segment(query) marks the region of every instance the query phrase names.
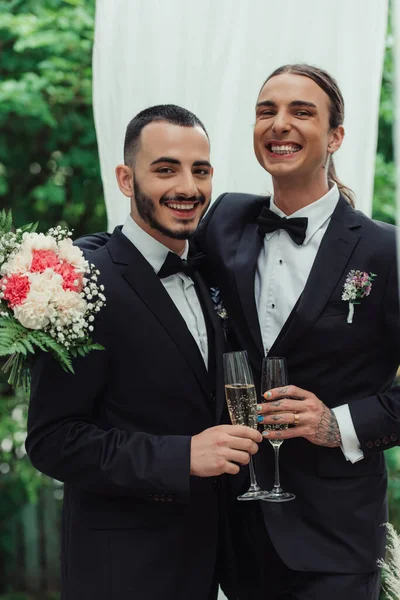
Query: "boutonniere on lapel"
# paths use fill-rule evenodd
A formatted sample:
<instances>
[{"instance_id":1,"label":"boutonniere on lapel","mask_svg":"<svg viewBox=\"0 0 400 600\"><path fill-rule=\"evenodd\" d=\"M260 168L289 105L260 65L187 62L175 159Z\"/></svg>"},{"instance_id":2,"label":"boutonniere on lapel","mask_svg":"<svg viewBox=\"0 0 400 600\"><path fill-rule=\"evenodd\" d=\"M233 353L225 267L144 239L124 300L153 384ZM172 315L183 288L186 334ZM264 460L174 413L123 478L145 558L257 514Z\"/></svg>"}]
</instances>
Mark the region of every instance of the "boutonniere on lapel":
<instances>
[{"instance_id":1,"label":"boutonniere on lapel","mask_svg":"<svg viewBox=\"0 0 400 600\"><path fill-rule=\"evenodd\" d=\"M371 291L373 281L377 275L373 273L369 273L356 270L351 270L348 274L345 282L342 296L342 300L349 302L349 310L347 318L347 323L353 323L354 307L356 304L360 304L360 300L368 296Z\"/></svg>"},{"instance_id":2,"label":"boutonniere on lapel","mask_svg":"<svg viewBox=\"0 0 400 600\"><path fill-rule=\"evenodd\" d=\"M218 287L210 287L210 294L214 307L214 309L218 317L225 332L227 332L228 328L229 317L226 309L223 304L220 291Z\"/></svg>"}]
</instances>

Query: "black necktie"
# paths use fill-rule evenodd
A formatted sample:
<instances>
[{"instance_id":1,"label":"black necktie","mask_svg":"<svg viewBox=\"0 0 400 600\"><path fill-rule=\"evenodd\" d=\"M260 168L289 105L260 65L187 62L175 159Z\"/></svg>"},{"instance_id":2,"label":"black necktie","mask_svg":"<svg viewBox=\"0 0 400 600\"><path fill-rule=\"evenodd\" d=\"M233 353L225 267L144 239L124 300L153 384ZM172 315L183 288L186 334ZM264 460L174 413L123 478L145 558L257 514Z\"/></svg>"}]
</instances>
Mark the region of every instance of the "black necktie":
<instances>
[{"instance_id":1,"label":"black necktie","mask_svg":"<svg viewBox=\"0 0 400 600\"><path fill-rule=\"evenodd\" d=\"M177 273L184 273L190 277L194 276L193 275L193 266L187 261L181 258L176 254L172 252L169 252L161 268L158 273L159 278L165 278Z\"/></svg>"},{"instance_id":2,"label":"black necktie","mask_svg":"<svg viewBox=\"0 0 400 600\"><path fill-rule=\"evenodd\" d=\"M292 239L297 245L302 245L305 239L308 220L306 217L282 218L268 208L264 207L263 208L260 215L257 220L259 233L263 235L270 233L279 229L285 229Z\"/></svg>"}]
</instances>

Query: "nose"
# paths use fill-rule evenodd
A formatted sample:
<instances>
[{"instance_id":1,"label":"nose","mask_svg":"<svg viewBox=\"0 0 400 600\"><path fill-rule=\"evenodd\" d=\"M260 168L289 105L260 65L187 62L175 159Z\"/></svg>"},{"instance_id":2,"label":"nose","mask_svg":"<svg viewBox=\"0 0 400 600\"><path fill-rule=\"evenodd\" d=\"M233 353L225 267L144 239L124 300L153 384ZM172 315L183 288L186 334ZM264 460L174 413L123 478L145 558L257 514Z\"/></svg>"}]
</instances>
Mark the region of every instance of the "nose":
<instances>
[{"instance_id":1,"label":"nose","mask_svg":"<svg viewBox=\"0 0 400 600\"><path fill-rule=\"evenodd\" d=\"M272 127L273 132L279 135L289 132L291 127L290 123L290 119L286 112L280 111L275 115Z\"/></svg>"},{"instance_id":2,"label":"nose","mask_svg":"<svg viewBox=\"0 0 400 600\"><path fill-rule=\"evenodd\" d=\"M191 198L196 196L198 192L194 179L192 172L182 172L179 177L179 179L175 182L174 191L176 196L180 196L186 198Z\"/></svg>"}]
</instances>

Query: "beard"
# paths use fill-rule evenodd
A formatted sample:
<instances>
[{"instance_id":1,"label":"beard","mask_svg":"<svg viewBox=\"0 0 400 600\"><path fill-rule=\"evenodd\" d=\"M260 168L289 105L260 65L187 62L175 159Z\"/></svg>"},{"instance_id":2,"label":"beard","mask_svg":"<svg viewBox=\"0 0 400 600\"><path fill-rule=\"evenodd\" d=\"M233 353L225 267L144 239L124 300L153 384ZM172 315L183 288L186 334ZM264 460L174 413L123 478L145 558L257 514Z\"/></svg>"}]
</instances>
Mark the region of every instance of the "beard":
<instances>
[{"instance_id":1,"label":"beard","mask_svg":"<svg viewBox=\"0 0 400 600\"><path fill-rule=\"evenodd\" d=\"M189 223L182 224L180 230L174 230L167 227L161 223L155 216L156 205L154 201L142 191L139 185L135 178L134 183L134 190L136 206L138 212L143 221L151 227L166 236L178 240L186 240L193 236L197 228L198 223L194 226ZM179 203L181 197L172 197L165 195L160 198L160 205L169 202L174 202ZM184 199L197 202L204 206L206 202L204 195L200 195ZM200 218L203 216L207 207L205 207Z\"/></svg>"}]
</instances>

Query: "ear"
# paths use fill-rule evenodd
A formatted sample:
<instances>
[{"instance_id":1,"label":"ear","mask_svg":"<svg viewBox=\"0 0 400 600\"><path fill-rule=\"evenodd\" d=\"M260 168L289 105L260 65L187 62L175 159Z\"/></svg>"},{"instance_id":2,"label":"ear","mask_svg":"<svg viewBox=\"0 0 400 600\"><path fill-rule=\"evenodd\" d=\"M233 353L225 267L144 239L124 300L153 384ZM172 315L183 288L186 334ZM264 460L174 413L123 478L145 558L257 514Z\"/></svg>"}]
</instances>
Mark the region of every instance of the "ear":
<instances>
[{"instance_id":1,"label":"ear","mask_svg":"<svg viewBox=\"0 0 400 600\"><path fill-rule=\"evenodd\" d=\"M115 172L117 181L119 188L123 194L129 198L132 198L134 194L133 186L134 176L132 168L126 165L120 165L116 166Z\"/></svg>"},{"instance_id":2,"label":"ear","mask_svg":"<svg viewBox=\"0 0 400 600\"><path fill-rule=\"evenodd\" d=\"M341 125L334 129L330 132L329 139L329 147L328 151L333 154L335 152L341 147L344 138L345 132L344 127Z\"/></svg>"}]
</instances>

